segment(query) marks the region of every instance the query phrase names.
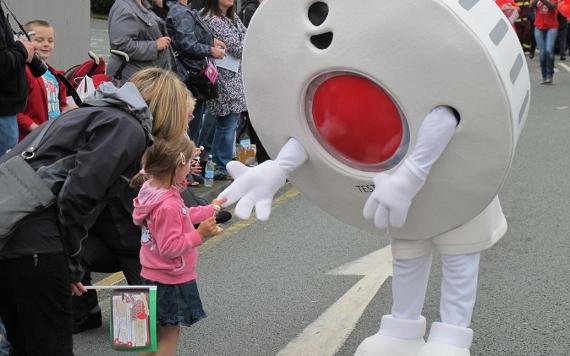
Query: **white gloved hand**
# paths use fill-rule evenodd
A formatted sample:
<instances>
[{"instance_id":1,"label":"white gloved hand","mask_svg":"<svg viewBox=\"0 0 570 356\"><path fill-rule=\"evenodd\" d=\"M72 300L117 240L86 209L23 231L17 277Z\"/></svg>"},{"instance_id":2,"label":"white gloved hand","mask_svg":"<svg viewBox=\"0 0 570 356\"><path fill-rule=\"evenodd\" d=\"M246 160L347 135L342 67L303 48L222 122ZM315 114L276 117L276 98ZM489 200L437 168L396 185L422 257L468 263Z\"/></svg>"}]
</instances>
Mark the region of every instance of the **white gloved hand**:
<instances>
[{"instance_id":1,"label":"white gloved hand","mask_svg":"<svg viewBox=\"0 0 570 356\"><path fill-rule=\"evenodd\" d=\"M375 226L381 229L387 229L391 226L400 227L404 225L411 202L424 184L433 165L439 158L455 134L459 118L452 108L445 106L438 106L431 111L423 121L418 133L418 139L412 153L401 165L392 172L381 172L374 177L375 189L365 204L363 212L365 219L374 219Z\"/></svg>"},{"instance_id":2,"label":"white gloved hand","mask_svg":"<svg viewBox=\"0 0 570 356\"><path fill-rule=\"evenodd\" d=\"M225 197L228 200L222 205L226 207L233 204L239 200L234 211L236 216L241 219L248 219L255 205L256 215L259 220L265 221L269 218L271 211L271 205L273 198L276 193L286 182L286 175L283 169L275 161L269 160L254 167L248 167L237 161L232 161L227 164L228 173L234 178L234 182L219 195L219 198Z\"/></svg>"},{"instance_id":3,"label":"white gloved hand","mask_svg":"<svg viewBox=\"0 0 570 356\"><path fill-rule=\"evenodd\" d=\"M390 173L384 172L378 174L374 177L375 189L367 200L364 207L363 212L364 218L368 220L374 219L374 225L380 229L385 229L391 226L396 227L402 227L405 223L408 211L412 200L425 183L425 179L421 178L413 172L418 170L413 168L414 162L407 158L395 171Z\"/></svg>"},{"instance_id":4,"label":"white gloved hand","mask_svg":"<svg viewBox=\"0 0 570 356\"><path fill-rule=\"evenodd\" d=\"M236 216L241 219L248 219L255 205L256 214L258 219L264 221L268 220L271 212L271 204L274 196L279 189L284 185L289 174L302 165L308 160L308 155L299 141L294 138L290 138L282 148L274 161L270 160L266 161L255 167L249 168L237 161L233 161L227 164L227 169L230 175L234 177L235 181L219 195L219 198L226 197L227 199L223 206L226 207L234 203L239 200L234 211Z\"/></svg>"}]
</instances>

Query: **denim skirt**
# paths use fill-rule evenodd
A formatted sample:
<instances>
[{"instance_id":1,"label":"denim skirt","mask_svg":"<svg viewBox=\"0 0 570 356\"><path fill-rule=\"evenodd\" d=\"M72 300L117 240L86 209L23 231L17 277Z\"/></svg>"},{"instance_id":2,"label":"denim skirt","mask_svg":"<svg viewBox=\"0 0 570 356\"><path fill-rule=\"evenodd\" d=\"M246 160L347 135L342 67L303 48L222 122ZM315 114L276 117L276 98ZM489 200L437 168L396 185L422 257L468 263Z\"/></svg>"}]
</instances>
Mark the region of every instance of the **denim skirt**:
<instances>
[{"instance_id":1,"label":"denim skirt","mask_svg":"<svg viewBox=\"0 0 570 356\"><path fill-rule=\"evenodd\" d=\"M189 326L206 317L206 314L203 308L196 282L196 279L182 284L170 285L152 281L142 278L145 285L157 285L157 325L162 326L171 326L178 325Z\"/></svg>"}]
</instances>

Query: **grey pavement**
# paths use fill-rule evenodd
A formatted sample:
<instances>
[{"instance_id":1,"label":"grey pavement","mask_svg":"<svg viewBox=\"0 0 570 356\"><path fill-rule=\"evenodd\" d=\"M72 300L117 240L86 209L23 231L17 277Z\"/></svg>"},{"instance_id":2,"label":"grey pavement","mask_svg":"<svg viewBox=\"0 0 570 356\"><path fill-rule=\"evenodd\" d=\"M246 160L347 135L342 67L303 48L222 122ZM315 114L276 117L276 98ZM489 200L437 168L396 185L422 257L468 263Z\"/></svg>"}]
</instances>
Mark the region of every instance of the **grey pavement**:
<instances>
[{"instance_id":1,"label":"grey pavement","mask_svg":"<svg viewBox=\"0 0 570 356\"><path fill-rule=\"evenodd\" d=\"M91 30L90 49L96 54L103 57L106 61L110 55L109 50L109 38L108 33L107 20L102 18L96 18L92 17L90 21L91 21Z\"/></svg>"}]
</instances>

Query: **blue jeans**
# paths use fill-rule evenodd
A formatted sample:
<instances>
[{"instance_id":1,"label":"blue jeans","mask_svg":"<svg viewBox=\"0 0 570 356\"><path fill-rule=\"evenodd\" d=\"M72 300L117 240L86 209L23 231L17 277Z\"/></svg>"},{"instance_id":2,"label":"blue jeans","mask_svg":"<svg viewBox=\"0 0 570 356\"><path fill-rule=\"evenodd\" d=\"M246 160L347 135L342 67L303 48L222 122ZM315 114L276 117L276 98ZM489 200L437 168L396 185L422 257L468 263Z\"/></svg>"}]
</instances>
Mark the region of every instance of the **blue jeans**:
<instances>
[{"instance_id":1,"label":"blue jeans","mask_svg":"<svg viewBox=\"0 0 570 356\"><path fill-rule=\"evenodd\" d=\"M233 158L236 130L240 120L240 113L231 113L225 116L216 117L212 143L212 151L213 159L216 164L216 170L218 173L227 174L226 166Z\"/></svg>"},{"instance_id":2,"label":"blue jeans","mask_svg":"<svg viewBox=\"0 0 570 356\"><path fill-rule=\"evenodd\" d=\"M0 116L0 156L6 153L6 151L15 147L17 143L19 133L18 128L17 120L15 115L10 116Z\"/></svg>"},{"instance_id":3,"label":"blue jeans","mask_svg":"<svg viewBox=\"0 0 570 356\"><path fill-rule=\"evenodd\" d=\"M543 30L535 28L534 36L538 47L540 51L540 63L542 74L542 79L552 78L554 73L554 46L557 35L558 29L549 29Z\"/></svg>"},{"instance_id":4,"label":"blue jeans","mask_svg":"<svg viewBox=\"0 0 570 356\"><path fill-rule=\"evenodd\" d=\"M9 354L9 344L7 340L6 330L5 329L3 324L1 320L0 321L0 356L8 356Z\"/></svg>"},{"instance_id":5,"label":"blue jeans","mask_svg":"<svg viewBox=\"0 0 570 356\"><path fill-rule=\"evenodd\" d=\"M196 145L198 147L204 144L200 140L201 132L204 120L204 117L206 113L206 101L197 101L193 113L194 117L189 125L189 137Z\"/></svg>"}]
</instances>

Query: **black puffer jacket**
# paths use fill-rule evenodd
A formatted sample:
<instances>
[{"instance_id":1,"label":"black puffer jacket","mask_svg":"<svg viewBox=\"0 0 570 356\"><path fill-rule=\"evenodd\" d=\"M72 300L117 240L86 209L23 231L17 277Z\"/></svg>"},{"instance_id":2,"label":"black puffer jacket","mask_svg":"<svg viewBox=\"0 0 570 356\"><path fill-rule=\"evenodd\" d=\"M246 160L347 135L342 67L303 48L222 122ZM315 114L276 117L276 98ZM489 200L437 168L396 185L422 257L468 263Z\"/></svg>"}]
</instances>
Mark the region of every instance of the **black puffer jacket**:
<instances>
[{"instance_id":1,"label":"black puffer jacket","mask_svg":"<svg viewBox=\"0 0 570 356\"><path fill-rule=\"evenodd\" d=\"M27 98L27 84L25 72L25 62L28 54L26 48L19 42L14 41L13 32L0 5L0 83L0 116L5 116L14 115L24 110Z\"/></svg>"},{"instance_id":2,"label":"black puffer jacket","mask_svg":"<svg viewBox=\"0 0 570 356\"><path fill-rule=\"evenodd\" d=\"M89 101L93 105L104 105L76 109L62 115L49 129L30 164L57 195L57 208L51 207L40 213L27 217L13 233L0 253L0 259L16 258L35 254L61 252L63 247L70 260L70 270L73 282L80 281L83 271L79 263L79 252L90 228L96 223L100 212L108 205L121 206L127 211L132 210L132 200L136 193L128 185L129 179L139 170L140 160L150 138L149 132L152 121L148 108L132 83L126 84L118 91L109 83L105 83L99 90L108 91L97 100ZM35 139L41 127L32 132L15 148L1 158L2 162L23 151ZM129 213L123 215L128 217L132 226ZM135 244L140 235L134 237Z\"/></svg>"}]
</instances>

